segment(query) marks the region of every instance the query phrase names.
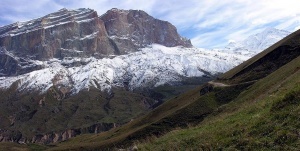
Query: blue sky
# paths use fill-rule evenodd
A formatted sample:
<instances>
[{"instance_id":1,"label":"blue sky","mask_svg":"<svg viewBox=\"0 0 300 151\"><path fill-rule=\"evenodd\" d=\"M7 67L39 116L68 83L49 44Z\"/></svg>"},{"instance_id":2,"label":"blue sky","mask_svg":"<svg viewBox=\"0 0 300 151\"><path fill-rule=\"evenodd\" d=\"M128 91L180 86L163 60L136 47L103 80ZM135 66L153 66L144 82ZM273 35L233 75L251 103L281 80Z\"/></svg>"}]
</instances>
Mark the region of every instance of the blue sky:
<instances>
[{"instance_id":1,"label":"blue sky","mask_svg":"<svg viewBox=\"0 0 300 151\"><path fill-rule=\"evenodd\" d=\"M237 41L242 40L251 35L260 32L266 28L271 27L286 30L292 32L300 28L300 0L211 0L29 0L0 0L0 26L2 26L19 21L26 21L31 19L40 17L63 8L73 9L82 8L90 8L96 10L99 16L111 8L130 9L138 9L143 10L156 18L168 21L175 25L181 35L192 40L193 45L197 47L208 48L217 48L224 47L230 41Z\"/></svg>"}]
</instances>

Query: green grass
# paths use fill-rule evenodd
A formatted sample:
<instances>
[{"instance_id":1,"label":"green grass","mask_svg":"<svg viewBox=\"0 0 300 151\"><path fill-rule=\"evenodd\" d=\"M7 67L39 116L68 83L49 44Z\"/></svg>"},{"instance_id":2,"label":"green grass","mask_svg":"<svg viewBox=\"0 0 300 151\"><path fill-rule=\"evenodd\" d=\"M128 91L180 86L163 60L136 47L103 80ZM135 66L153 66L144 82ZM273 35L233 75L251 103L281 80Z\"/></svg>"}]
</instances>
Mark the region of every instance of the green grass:
<instances>
[{"instance_id":1,"label":"green grass","mask_svg":"<svg viewBox=\"0 0 300 151\"><path fill-rule=\"evenodd\" d=\"M287 94L284 98L273 101L268 99L242 110L229 115L216 117L212 120L206 121L198 126L184 130L173 131L162 137L153 140L149 139L147 143L141 144L138 147L142 150L190 150L202 148L203 149L208 148L212 150L224 149L227 150L233 149L240 150L296 150L300 147L299 134L300 123L299 119L300 109L299 102L300 104L300 87L297 87L295 91ZM277 107L279 103L281 107L274 112L272 109ZM281 102L285 102L285 107L281 106ZM267 103L264 101L269 101L273 103Z\"/></svg>"}]
</instances>

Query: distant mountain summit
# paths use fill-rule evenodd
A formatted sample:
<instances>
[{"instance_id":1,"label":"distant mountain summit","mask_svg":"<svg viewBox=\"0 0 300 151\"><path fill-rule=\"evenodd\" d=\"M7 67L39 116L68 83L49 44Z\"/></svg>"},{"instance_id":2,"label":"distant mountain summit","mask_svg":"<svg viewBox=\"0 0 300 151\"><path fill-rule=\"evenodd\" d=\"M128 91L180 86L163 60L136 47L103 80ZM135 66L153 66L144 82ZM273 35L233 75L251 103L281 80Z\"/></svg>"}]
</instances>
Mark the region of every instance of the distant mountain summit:
<instances>
[{"instance_id":1,"label":"distant mountain summit","mask_svg":"<svg viewBox=\"0 0 300 151\"><path fill-rule=\"evenodd\" d=\"M190 40L182 37L178 34L175 26L168 22L156 19L149 15L145 12L141 10L123 10L114 8L109 10L104 14L100 17L104 22L105 27L109 36L115 43L121 54L134 51L142 47L144 47L154 43L163 45L168 47L181 46L188 47L192 47Z\"/></svg>"},{"instance_id":2,"label":"distant mountain summit","mask_svg":"<svg viewBox=\"0 0 300 151\"><path fill-rule=\"evenodd\" d=\"M280 30L275 28L266 28L263 32L253 35L250 36L241 43L250 51L261 50L265 49L270 46L272 45L278 41L282 39L288 35L292 33L289 32L284 30Z\"/></svg>"},{"instance_id":3,"label":"distant mountain summit","mask_svg":"<svg viewBox=\"0 0 300 151\"><path fill-rule=\"evenodd\" d=\"M241 41L235 42L231 42L222 50L225 52L229 52L234 53L247 55L252 56L265 49L269 47L278 41L290 34L290 32L273 28L266 28L265 30L260 33L259 33L252 35L245 39Z\"/></svg>"}]
</instances>

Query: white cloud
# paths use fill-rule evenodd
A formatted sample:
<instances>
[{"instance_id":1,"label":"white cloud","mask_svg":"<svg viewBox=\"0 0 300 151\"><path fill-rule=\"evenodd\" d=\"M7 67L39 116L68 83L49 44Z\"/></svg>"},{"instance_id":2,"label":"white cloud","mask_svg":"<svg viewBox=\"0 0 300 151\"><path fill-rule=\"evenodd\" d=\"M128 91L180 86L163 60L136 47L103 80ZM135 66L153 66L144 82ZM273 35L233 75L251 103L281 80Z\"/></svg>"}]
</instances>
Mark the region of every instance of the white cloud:
<instances>
[{"instance_id":1,"label":"white cloud","mask_svg":"<svg viewBox=\"0 0 300 151\"><path fill-rule=\"evenodd\" d=\"M30 3L26 0L10 1L12 0L0 0L0 26L6 24L18 21L26 20L42 16L58 10L63 7L74 9L83 7L87 8L91 8L97 11L99 15L103 14L109 9L113 8L130 9L137 9L144 10L154 17L168 21L175 25L183 36L190 38L195 46L212 48L218 46L225 46L229 40L233 40L238 41L243 39L250 35L262 30L267 27L273 27L293 31L300 26L300 0L251 0L228 0L224 1L216 0L184 0L186 1L178 0L167 1L157 0L128 0L124 1L120 0L91 0L87 1L75 0L31 0Z\"/></svg>"},{"instance_id":2,"label":"white cloud","mask_svg":"<svg viewBox=\"0 0 300 151\"><path fill-rule=\"evenodd\" d=\"M202 39L208 39L202 35L208 36L207 35L214 37L209 39L214 40L222 37L224 42L230 40L241 40L245 38L249 35L254 34L262 30L267 27L278 27L276 28L292 31L294 30L295 26L299 26L299 16L300 10L298 9L300 1L285 1L273 0L255 1L233 0L229 0L227 4L220 7L217 11L212 14L207 12L204 19L200 19L196 21L194 27L203 32L193 38L192 41L199 47L203 46L207 46L208 40L199 40ZM209 29L210 26L219 27L214 29L213 34ZM209 47L213 47L217 45L212 41ZM216 3L212 5L217 6L218 1L213 1ZM204 34L209 31L212 34ZM284 5L280 4L284 3ZM223 41L217 40L221 42Z\"/></svg>"}]
</instances>

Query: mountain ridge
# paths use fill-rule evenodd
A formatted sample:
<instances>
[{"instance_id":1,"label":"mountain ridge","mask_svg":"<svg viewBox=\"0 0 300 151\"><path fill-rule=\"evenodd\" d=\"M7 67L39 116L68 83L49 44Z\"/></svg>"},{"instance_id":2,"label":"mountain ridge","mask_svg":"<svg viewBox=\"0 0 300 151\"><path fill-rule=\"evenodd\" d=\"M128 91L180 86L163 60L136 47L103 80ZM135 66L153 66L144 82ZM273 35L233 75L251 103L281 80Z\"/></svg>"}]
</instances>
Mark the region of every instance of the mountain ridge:
<instances>
[{"instance_id":1,"label":"mountain ridge","mask_svg":"<svg viewBox=\"0 0 300 151\"><path fill-rule=\"evenodd\" d=\"M36 66L27 65L28 68L39 69L34 72L35 74L49 73L47 79L51 81L43 80L34 80L30 83L34 83L38 84L35 88L30 85L22 83L18 84L24 89L29 88L34 89L38 89L43 92L50 88L53 85L59 85L73 91L72 92L78 93L80 90L87 89L91 86L95 87L101 90L110 90L112 86L124 86L124 82L128 83L129 89L134 89L140 87L152 87L162 85L171 82L178 82L181 80L180 76L187 77L201 77L207 72L211 74L216 74L227 71L231 68L246 60L258 52L259 50L252 51L250 54L240 54L239 52L233 51L227 52L228 46L224 49L212 50L211 51L203 49L178 47L170 47L170 48L154 44L142 49L138 52L132 53L129 55L114 56L110 59L83 58L75 57L72 58L68 57L62 60L53 59L48 61L29 60L33 64ZM2 80L0 84L2 88L7 88L19 79L23 81L30 81L25 80L26 74L15 77L1 77ZM76 76L75 72L85 68L94 68L99 69L105 67L105 71L102 69L96 72L85 72L80 73ZM171 59L174 60L171 66L162 66L164 61ZM2 48L1 52L13 58L19 58ZM86 84L81 86L76 86L74 87L72 83L82 83L83 79L87 79ZM157 71L157 73L149 73L145 74L148 69ZM103 76L93 77L95 76L84 76L87 75L94 75L98 73ZM249 50L245 50L242 46L242 51L246 52L250 52ZM158 59L157 56L163 56L163 60ZM144 85L139 84L144 78ZM264 42L266 41L268 36L265 36ZM168 75L166 72L162 74L162 71L168 71ZM136 59L140 57L145 58L146 59ZM168 79L165 75L171 76ZM54 78L55 77L61 77L60 79ZM284 33L282 37L287 36ZM149 58L145 56L154 56ZM156 76L156 80L152 79ZM220 61L224 63L219 64ZM187 63L191 65L184 65ZM273 32L276 29L272 29ZM183 59L187 61L185 63ZM133 73L134 71L139 73Z\"/></svg>"},{"instance_id":2,"label":"mountain ridge","mask_svg":"<svg viewBox=\"0 0 300 151\"><path fill-rule=\"evenodd\" d=\"M1 49L0 60L0 65L3 69L1 75L14 76L30 72L43 67L35 64L32 60L45 61L54 58L62 59L70 57L78 57L83 58L92 57L99 58L108 57L116 55L126 54L138 51L148 45L154 43L171 46L175 46L182 45L188 47L192 46L190 41L183 38L177 33L177 29L170 23L153 18L143 11L128 10L128 17L121 13L114 14L114 11L107 11L108 19L113 12L113 16L119 18L134 18L131 14L137 13L145 15L139 15L139 20L134 22L119 22L109 25L105 25L104 21L98 16L97 12L91 9L83 9L73 10L62 9L58 11L30 21L14 23L0 28L0 45ZM120 26L119 31L123 30L127 31L127 26L132 25L135 27L130 28L131 34L130 38L117 39L107 33L107 28ZM147 31L145 27L151 25L156 26L155 30L151 30ZM129 35L126 33L121 33L117 36L123 37ZM144 38L144 31L148 33L146 38ZM15 65L12 68L7 62ZM158 29L166 29L165 33ZM166 40L159 40L160 37ZM12 53L15 57L10 56Z\"/></svg>"}]
</instances>

